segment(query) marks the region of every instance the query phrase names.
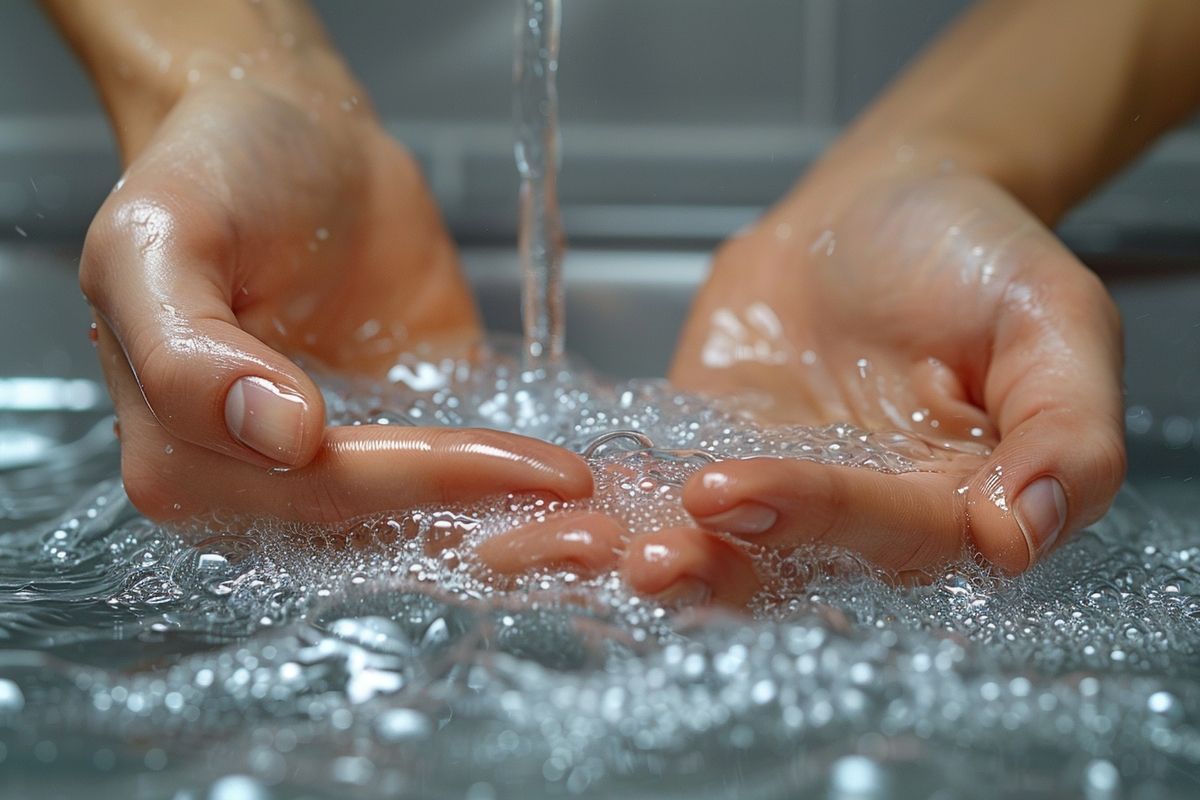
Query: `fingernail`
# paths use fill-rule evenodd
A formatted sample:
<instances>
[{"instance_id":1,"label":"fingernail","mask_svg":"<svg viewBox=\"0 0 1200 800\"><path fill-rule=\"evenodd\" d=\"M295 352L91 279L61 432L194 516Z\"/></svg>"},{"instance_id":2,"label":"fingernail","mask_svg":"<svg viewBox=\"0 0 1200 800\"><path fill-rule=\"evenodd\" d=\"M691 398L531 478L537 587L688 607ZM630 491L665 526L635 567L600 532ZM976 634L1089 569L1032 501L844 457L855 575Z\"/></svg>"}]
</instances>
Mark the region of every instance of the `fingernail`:
<instances>
[{"instance_id":1,"label":"fingernail","mask_svg":"<svg viewBox=\"0 0 1200 800\"><path fill-rule=\"evenodd\" d=\"M1067 512L1065 493L1060 483L1054 477L1044 476L1031 483L1018 497L1015 504L1016 519L1027 541L1032 562L1046 553L1055 543L1065 524Z\"/></svg>"},{"instance_id":2,"label":"fingernail","mask_svg":"<svg viewBox=\"0 0 1200 800\"><path fill-rule=\"evenodd\" d=\"M729 510L716 515L697 520L701 525L712 530L746 535L759 534L769 530L777 521L778 513L768 506L752 501L745 501Z\"/></svg>"},{"instance_id":3,"label":"fingernail","mask_svg":"<svg viewBox=\"0 0 1200 800\"><path fill-rule=\"evenodd\" d=\"M697 578L687 576L677 580L666 589L653 596L663 606L676 607L682 607L702 605L707 603L711 599L712 591L708 584Z\"/></svg>"},{"instance_id":4,"label":"fingernail","mask_svg":"<svg viewBox=\"0 0 1200 800\"><path fill-rule=\"evenodd\" d=\"M239 441L263 455L285 464L294 464L298 458L303 434L304 416L307 406L302 396L262 378L244 377L234 383L226 396L225 415L228 431Z\"/></svg>"}]
</instances>

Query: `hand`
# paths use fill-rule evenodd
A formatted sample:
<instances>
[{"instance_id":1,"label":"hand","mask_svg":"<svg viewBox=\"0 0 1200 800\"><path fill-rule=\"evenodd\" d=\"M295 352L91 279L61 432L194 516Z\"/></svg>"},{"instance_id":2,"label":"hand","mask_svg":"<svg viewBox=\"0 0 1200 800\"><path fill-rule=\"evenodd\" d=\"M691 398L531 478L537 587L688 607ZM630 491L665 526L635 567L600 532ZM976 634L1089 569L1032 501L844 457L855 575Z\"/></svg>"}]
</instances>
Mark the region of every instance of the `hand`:
<instances>
[{"instance_id":1,"label":"hand","mask_svg":"<svg viewBox=\"0 0 1200 800\"><path fill-rule=\"evenodd\" d=\"M654 460L635 457L593 462L597 478L596 502L613 510L608 513L577 508L559 509L552 504L533 506L549 513L534 514L536 521L487 538L479 544L473 556L490 577L505 580L527 572L562 568L585 577L616 570L631 590L667 606L687 606L714 603L735 608L745 607L760 586L750 549L723 536L688 524L685 515L668 513L665 517L646 517L644 505L630 505L627 486L637 486L653 509L657 503L677 504L680 488L673 480L664 480ZM647 530L647 524L664 526L657 530ZM459 546L452 538L448 546Z\"/></svg>"},{"instance_id":2,"label":"hand","mask_svg":"<svg viewBox=\"0 0 1200 800\"><path fill-rule=\"evenodd\" d=\"M696 474L685 487L683 504L703 527L783 549L814 542L844 546L897 573L925 570L958 556L968 541L1000 570L1023 571L1072 532L1100 518L1114 497L1124 473L1120 327L1117 312L1103 285L1036 219L992 181L970 174L916 169L859 181L828 167L818 172L750 231L728 242L717 254L710 277L697 298L673 366L672 379L683 388L711 393L756 391L769 397L768 418L812 425L846 420L866 429L897 429L914 433L932 444L937 457L920 460L917 471L894 475L794 460L756 459L716 463Z\"/></svg>"},{"instance_id":3,"label":"hand","mask_svg":"<svg viewBox=\"0 0 1200 800\"><path fill-rule=\"evenodd\" d=\"M298 90L231 78L225 66L185 90L147 142L132 154L127 173L99 212L86 238L80 282L96 313L100 354L119 420L124 480L133 504L152 517L169 518L213 511L264 513L295 519L334 520L379 510L514 491L544 491L566 498L588 494L592 479L582 459L543 442L502 433L371 426L326 429L322 397L313 382L284 352L339 370L378 375L403 351L459 352L478 336L478 319L451 243L411 156L384 134L354 88Z\"/></svg>"}]
</instances>

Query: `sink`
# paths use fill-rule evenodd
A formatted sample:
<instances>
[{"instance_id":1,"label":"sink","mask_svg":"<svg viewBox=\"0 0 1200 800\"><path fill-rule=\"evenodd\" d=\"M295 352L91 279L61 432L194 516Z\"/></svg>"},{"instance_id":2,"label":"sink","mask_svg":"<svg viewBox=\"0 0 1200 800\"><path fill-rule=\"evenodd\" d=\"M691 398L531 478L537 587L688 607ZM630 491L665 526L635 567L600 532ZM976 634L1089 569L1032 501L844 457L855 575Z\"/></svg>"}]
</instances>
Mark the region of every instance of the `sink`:
<instances>
[{"instance_id":1,"label":"sink","mask_svg":"<svg viewBox=\"0 0 1200 800\"><path fill-rule=\"evenodd\" d=\"M1086 258L1106 281L1122 312L1126 334L1126 365L1131 481L1152 494L1170 485L1172 495L1200 472L1200 289L1200 258L1108 254ZM707 271L709 251L701 249L615 249L592 247L571 250L566 260L568 349L599 370L616 378L661 376L665 372L692 297ZM75 279L79 245L27 245L0 246L0 294L6 307L0 315L0 376L102 379L87 333L90 320ZM519 268L512 246L466 246L462 252L464 267L476 291L488 329L520 333Z\"/></svg>"},{"instance_id":2,"label":"sink","mask_svg":"<svg viewBox=\"0 0 1200 800\"><path fill-rule=\"evenodd\" d=\"M1155 797L1195 796L1194 750L1172 752L1160 743L1200 742L1195 623L1200 607L1195 528L1168 525L1153 504L1191 515L1196 507L1198 377L1179 365L1199 363L1194 309L1200 306L1200 280L1184 268L1096 259L1128 322L1131 479L1152 506L1124 491L1110 517L1007 587L961 566L912 590L814 571L782 620L702 613L658 617L640 597L601 611L505 600L478 608L443 600L443 575L423 594L403 577L445 560L390 539L380 548L300 548L287 528L204 530L204 540L136 518L117 484L109 411L74 273L78 247L29 244L0 251L0 504L0 573L0 795L42 796L49 785L63 797L537 796L536 786L582 792L596 767L595 797L927 798L932 797L1110 797L1127 772ZM575 249L566 262L570 348L601 370L618 377L661 375L708 259L704 249ZM468 246L463 259L490 328L519 332L517 263L512 248ZM662 641L635 638L660 629L627 620L670 620ZM1115 750L1087 738L1122 724ZM571 771L555 760L582 741ZM672 745L690 724L699 732Z\"/></svg>"}]
</instances>

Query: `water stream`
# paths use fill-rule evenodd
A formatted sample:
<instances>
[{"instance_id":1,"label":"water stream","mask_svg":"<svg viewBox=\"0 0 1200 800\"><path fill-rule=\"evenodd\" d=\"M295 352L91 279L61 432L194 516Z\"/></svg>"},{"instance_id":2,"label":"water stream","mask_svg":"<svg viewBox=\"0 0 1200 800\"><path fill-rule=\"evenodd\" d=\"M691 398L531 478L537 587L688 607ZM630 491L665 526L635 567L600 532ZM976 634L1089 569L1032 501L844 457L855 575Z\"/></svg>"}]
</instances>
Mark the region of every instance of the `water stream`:
<instances>
[{"instance_id":1,"label":"water stream","mask_svg":"<svg viewBox=\"0 0 1200 800\"><path fill-rule=\"evenodd\" d=\"M90 433L48 461L0 469L0 797L208 799L392 797L484 799L537 797L704 798L1139 798L1192 797L1200 776L1200 529L1167 518L1124 491L1110 515L1019 579L1000 578L967 557L921 586L902 588L848 553L813 546L782 555L748 545L764 584L745 615L717 609L668 607L630 592L618 570L539 567L500 577L481 566L477 549L494 537L557 514L597 511L620 521L636 537L689 521L679 502L682 482L711 459L769 454L899 473L936 462L937 454L912 437L834 427L766 427L737 406L677 392L661 381L612 384L562 355L562 234L555 201L556 140L554 98L559 2L521 0L516 76L526 339L517 344L494 343L490 358L426 363L407 356L390 384L320 375L332 424L479 425L537 436L585 454L596 478L596 497L567 504L511 495L469 506L405 509L332 527L235 518L161 527L136 514L120 486L116 443Z\"/></svg>"},{"instance_id":2,"label":"water stream","mask_svg":"<svg viewBox=\"0 0 1200 800\"><path fill-rule=\"evenodd\" d=\"M514 82L515 159L521 179L518 242L523 280L522 306L526 352L531 366L554 362L563 355L565 330L562 273L564 237L558 206L556 182L559 163L556 80L562 0L517 0Z\"/></svg>"}]
</instances>

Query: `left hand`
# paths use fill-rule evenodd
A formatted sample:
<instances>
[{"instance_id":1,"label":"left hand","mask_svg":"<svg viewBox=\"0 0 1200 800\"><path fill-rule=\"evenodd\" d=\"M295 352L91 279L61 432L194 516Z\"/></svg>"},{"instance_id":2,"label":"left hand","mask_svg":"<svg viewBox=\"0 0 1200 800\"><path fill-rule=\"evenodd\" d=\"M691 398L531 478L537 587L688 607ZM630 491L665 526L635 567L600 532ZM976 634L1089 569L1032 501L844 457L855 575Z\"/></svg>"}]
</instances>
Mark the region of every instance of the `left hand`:
<instances>
[{"instance_id":1,"label":"left hand","mask_svg":"<svg viewBox=\"0 0 1200 800\"><path fill-rule=\"evenodd\" d=\"M416 350L430 357L468 353L482 331L452 243L412 156L388 136L369 107L342 99L359 97L356 85L298 69L287 83L268 75L233 78L223 69L187 85L154 131L126 152L131 164L89 229L81 264L81 284L96 313L99 353L120 423L123 479L130 499L141 512L159 521L215 513L267 515L303 521L335 522L392 508L534 490L572 499L588 495L592 482L584 461L568 451L530 438L494 431L401 426L327 426L322 393L292 355L340 372L381 377L403 352Z\"/></svg>"}]
</instances>

